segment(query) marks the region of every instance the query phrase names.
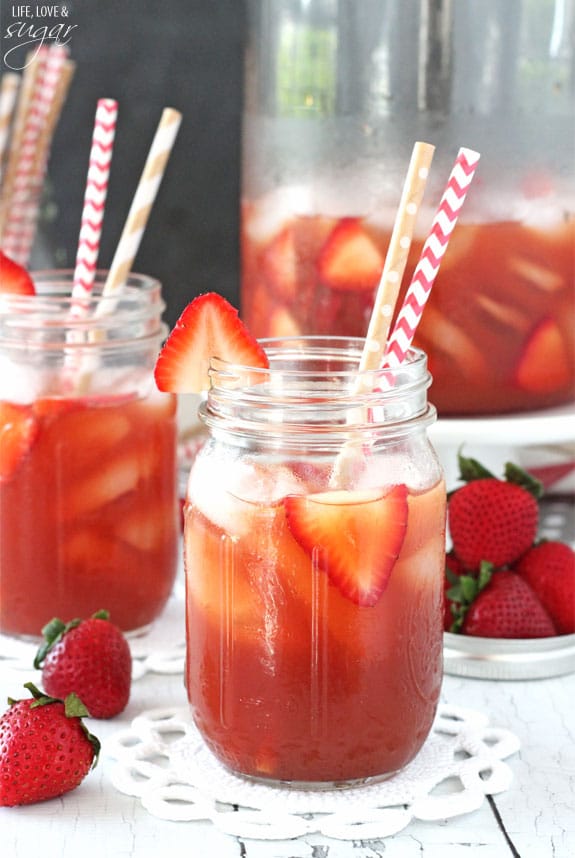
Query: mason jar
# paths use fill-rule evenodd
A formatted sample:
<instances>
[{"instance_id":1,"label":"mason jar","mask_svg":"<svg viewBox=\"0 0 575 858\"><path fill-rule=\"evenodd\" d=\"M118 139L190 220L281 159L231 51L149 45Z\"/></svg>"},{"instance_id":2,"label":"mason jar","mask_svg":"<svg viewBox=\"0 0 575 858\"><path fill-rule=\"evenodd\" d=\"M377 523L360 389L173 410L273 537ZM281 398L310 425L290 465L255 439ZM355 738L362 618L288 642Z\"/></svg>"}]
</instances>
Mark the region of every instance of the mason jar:
<instances>
[{"instance_id":1,"label":"mason jar","mask_svg":"<svg viewBox=\"0 0 575 858\"><path fill-rule=\"evenodd\" d=\"M269 359L269 369L238 366L213 358L210 371L211 388L199 411L210 435L191 469L185 507L185 558L187 605L186 685L194 720L211 750L232 771L255 778L301 785L342 784L383 777L402 768L418 753L432 726L442 679L442 608L446 497L441 468L425 432L436 416L425 395L430 381L424 353L412 349L400 369L358 372L362 339L314 336L262 341Z\"/></svg>"},{"instance_id":2,"label":"mason jar","mask_svg":"<svg viewBox=\"0 0 575 858\"><path fill-rule=\"evenodd\" d=\"M69 270L33 273L36 296L1 295L0 307L0 633L35 638L55 615L66 621L106 608L113 622L127 632L141 633L157 618L171 593L177 566L179 527L176 479L176 403L174 397L157 391L152 370L166 330L161 318L164 307L159 281L134 273L117 296L102 295L105 272L98 273L92 295L81 306L71 298L72 274Z\"/></svg>"},{"instance_id":3,"label":"mason jar","mask_svg":"<svg viewBox=\"0 0 575 858\"><path fill-rule=\"evenodd\" d=\"M575 3L571 0L465 0L247 0L241 191L241 316L256 337L319 334L365 336L414 142L426 141L436 148L399 299L413 274L459 147L466 146L482 153L479 168L447 250L413 344L425 350L433 377L432 396L440 417L519 413L571 404L575 397L575 49Z\"/></svg>"}]
</instances>

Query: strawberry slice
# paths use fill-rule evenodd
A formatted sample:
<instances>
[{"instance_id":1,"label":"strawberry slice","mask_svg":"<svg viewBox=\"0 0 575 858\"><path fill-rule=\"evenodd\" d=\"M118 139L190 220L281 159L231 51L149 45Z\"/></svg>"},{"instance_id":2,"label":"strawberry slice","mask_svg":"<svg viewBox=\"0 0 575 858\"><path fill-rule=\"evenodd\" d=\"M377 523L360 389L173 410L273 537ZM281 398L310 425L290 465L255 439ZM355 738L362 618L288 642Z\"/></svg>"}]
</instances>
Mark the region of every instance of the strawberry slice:
<instances>
[{"instance_id":1,"label":"strawberry slice","mask_svg":"<svg viewBox=\"0 0 575 858\"><path fill-rule=\"evenodd\" d=\"M0 481L7 481L14 475L22 459L27 455L37 435L38 425L30 410L26 407L5 402L0 402Z\"/></svg>"},{"instance_id":2,"label":"strawberry slice","mask_svg":"<svg viewBox=\"0 0 575 858\"><path fill-rule=\"evenodd\" d=\"M407 490L406 485L396 485L385 495L380 490L346 491L335 490L307 495L289 495L284 501L288 525L293 536L312 559L313 564L328 575L331 582L351 601L361 606L372 606L376 604L387 586L394 565L405 539L408 513Z\"/></svg>"},{"instance_id":3,"label":"strawberry slice","mask_svg":"<svg viewBox=\"0 0 575 858\"><path fill-rule=\"evenodd\" d=\"M1 251L0 252L0 293L7 293L23 295L35 295L35 288L32 279L26 270Z\"/></svg>"},{"instance_id":4,"label":"strawberry slice","mask_svg":"<svg viewBox=\"0 0 575 858\"><path fill-rule=\"evenodd\" d=\"M318 258L318 273L324 284L334 289L345 290L372 290L376 288L383 268L384 260L376 244L364 230L357 218L343 218L331 232Z\"/></svg>"},{"instance_id":5,"label":"strawberry slice","mask_svg":"<svg viewBox=\"0 0 575 858\"><path fill-rule=\"evenodd\" d=\"M298 285L298 261L293 228L288 226L281 231L267 247L262 255L262 269L265 276L270 285L277 294L291 300L295 297Z\"/></svg>"},{"instance_id":6,"label":"strawberry slice","mask_svg":"<svg viewBox=\"0 0 575 858\"><path fill-rule=\"evenodd\" d=\"M569 356L559 327L553 319L547 317L539 323L531 333L524 348L516 373L516 381L522 389L536 393L547 393L560 389L570 383L571 373Z\"/></svg>"},{"instance_id":7,"label":"strawberry slice","mask_svg":"<svg viewBox=\"0 0 575 858\"><path fill-rule=\"evenodd\" d=\"M176 393L201 393L209 388L208 368L210 357L216 357L241 365L260 368L268 367L267 355L239 318L237 310L218 293L206 293L197 297L187 305L167 339L158 357L154 372L157 385L161 391Z\"/></svg>"}]
</instances>

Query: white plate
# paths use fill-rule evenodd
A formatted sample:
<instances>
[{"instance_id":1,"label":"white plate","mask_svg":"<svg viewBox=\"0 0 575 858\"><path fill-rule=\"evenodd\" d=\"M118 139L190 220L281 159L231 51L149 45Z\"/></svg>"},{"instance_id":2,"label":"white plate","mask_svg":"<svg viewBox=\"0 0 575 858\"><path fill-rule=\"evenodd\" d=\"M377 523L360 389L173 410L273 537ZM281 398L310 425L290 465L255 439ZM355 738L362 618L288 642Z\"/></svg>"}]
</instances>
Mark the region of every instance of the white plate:
<instances>
[{"instance_id":1,"label":"white plate","mask_svg":"<svg viewBox=\"0 0 575 858\"><path fill-rule=\"evenodd\" d=\"M462 439L467 442L499 446L503 443L518 446L533 444L561 444L575 441L575 402L562 407L535 412L526 412L522 414L504 415L491 417L439 418L430 430L430 435L435 443L459 443Z\"/></svg>"},{"instance_id":2,"label":"white plate","mask_svg":"<svg viewBox=\"0 0 575 858\"><path fill-rule=\"evenodd\" d=\"M476 678L502 680L517 680L546 678L575 672L575 634L526 640L481 638L445 632L444 637L444 671L448 674Z\"/></svg>"},{"instance_id":3,"label":"white plate","mask_svg":"<svg viewBox=\"0 0 575 858\"><path fill-rule=\"evenodd\" d=\"M438 454L445 472L448 491L455 488L459 482L459 469L456 456L461 449L463 455L477 459L497 476L502 476L506 462L512 462L529 471L543 469L543 473L551 473L553 468L572 465L573 471L565 474L556 482L544 482L546 490L556 493L572 493L575 488L575 403L559 408L516 415L503 415L496 417L441 418L429 428L429 436Z\"/></svg>"}]
</instances>

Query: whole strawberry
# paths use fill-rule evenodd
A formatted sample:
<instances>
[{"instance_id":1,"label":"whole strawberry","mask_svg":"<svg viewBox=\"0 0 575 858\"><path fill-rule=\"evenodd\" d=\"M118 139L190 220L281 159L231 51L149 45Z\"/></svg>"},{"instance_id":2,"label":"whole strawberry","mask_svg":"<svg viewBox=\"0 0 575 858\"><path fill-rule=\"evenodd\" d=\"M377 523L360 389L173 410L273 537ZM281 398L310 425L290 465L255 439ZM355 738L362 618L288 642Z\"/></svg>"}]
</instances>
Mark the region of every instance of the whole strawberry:
<instances>
[{"instance_id":1,"label":"whole strawberry","mask_svg":"<svg viewBox=\"0 0 575 858\"><path fill-rule=\"evenodd\" d=\"M559 634L575 633L575 553L568 544L556 541L546 541L533 547L519 560L514 570L529 584L553 620Z\"/></svg>"},{"instance_id":2,"label":"whole strawberry","mask_svg":"<svg viewBox=\"0 0 575 858\"><path fill-rule=\"evenodd\" d=\"M465 611L461 630L464 634L478 637L501 638L534 638L554 636L557 632L551 618L530 587L517 573L507 570L499 570L488 576L484 566L482 572L484 580L478 583L478 592Z\"/></svg>"},{"instance_id":3,"label":"whole strawberry","mask_svg":"<svg viewBox=\"0 0 575 858\"><path fill-rule=\"evenodd\" d=\"M505 481L496 478L474 460L459 456L462 479L468 480L466 485L454 491L449 499L448 510L449 529L455 554L466 569L477 570L483 560L498 568L512 565L531 547L537 534L539 511L537 499L541 491L541 484L525 472L510 464L506 464Z\"/></svg>"},{"instance_id":4,"label":"whole strawberry","mask_svg":"<svg viewBox=\"0 0 575 858\"><path fill-rule=\"evenodd\" d=\"M42 668L42 682L47 693L54 696L63 697L72 692L78 694L86 705L91 717L103 719L112 717L122 712L128 702L130 694L132 661L129 646L122 632L109 620L107 611L99 611L90 618L85 620L75 619L66 624L56 617L42 629L46 642L37 652L34 662L36 668Z\"/></svg>"},{"instance_id":5,"label":"whole strawberry","mask_svg":"<svg viewBox=\"0 0 575 858\"><path fill-rule=\"evenodd\" d=\"M31 683L26 683L25 687L31 692L31 698L15 701L9 699L10 707L0 718L0 806L14 806L34 803L59 796L77 787L97 762L100 746L99 740L88 732L82 720L88 713L85 707L76 695L69 695L65 701L46 696Z\"/></svg>"}]
</instances>

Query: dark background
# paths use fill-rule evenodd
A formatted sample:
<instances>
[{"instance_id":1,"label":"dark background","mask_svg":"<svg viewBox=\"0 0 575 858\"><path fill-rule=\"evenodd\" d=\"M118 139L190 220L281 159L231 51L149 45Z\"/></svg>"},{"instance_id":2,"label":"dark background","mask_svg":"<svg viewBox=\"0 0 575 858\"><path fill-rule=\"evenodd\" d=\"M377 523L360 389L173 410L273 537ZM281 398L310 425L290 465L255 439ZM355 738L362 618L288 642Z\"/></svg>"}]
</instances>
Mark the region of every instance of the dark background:
<instances>
[{"instance_id":1,"label":"dark background","mask_svg":"<svg viewBox=\"0 0 575 858\"><path fill-rule=\"evenodd\" d=\"M67 21L78 26L71 34L70 51L77 68L54 140L49 167L49 219L42 227L56 264L74 267L95 110L98 97L112 97L120 104L99 263L100 268L110 264L163 108L172 106L183 113L182 124L133 269L160 278L168 306L165 317L171 326L187 302L200 291L217 290L238 305L238 224L244 6L240 0L75 0L65 4L69 11ZM3 33L12 15L12 4L2 0Z\"/></svg>"}]
</instances>

